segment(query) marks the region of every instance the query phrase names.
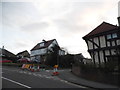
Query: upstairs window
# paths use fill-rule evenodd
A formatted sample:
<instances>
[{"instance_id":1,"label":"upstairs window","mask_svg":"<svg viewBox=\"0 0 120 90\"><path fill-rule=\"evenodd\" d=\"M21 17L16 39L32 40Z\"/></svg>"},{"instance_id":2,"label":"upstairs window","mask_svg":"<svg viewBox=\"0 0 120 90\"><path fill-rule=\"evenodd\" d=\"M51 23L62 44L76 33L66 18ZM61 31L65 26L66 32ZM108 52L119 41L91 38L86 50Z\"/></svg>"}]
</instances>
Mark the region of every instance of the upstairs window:
<instances>
[{"instance_id":1,"label":"upstairs window","mask_svg":"<svg viewBox=\"0 0 120 90\"><path fill-rule=\"evenodd\" d=\"M117 38L117 34L115 33L113 33L112 36L112 38Z\"/></svg>"},{"instance_id":2,"label":"upstairs window","mask_svg":"<svg viewBox=\"0 0 120 90\"><path fill-rule=\"evenodd\" d=\"M109 34L108 36L107 34L107 39L112 39L111 34Z\"/></svg>"},{"instance_id":3,"label":"upstairs window","mask_svg":"<svg viewBox=\"0 0 120 90\"><path fill-rule=\"evenodd\" d=\"M40 43L40 47L44 47L44 43Z\"/></svg>"}]
</instances>

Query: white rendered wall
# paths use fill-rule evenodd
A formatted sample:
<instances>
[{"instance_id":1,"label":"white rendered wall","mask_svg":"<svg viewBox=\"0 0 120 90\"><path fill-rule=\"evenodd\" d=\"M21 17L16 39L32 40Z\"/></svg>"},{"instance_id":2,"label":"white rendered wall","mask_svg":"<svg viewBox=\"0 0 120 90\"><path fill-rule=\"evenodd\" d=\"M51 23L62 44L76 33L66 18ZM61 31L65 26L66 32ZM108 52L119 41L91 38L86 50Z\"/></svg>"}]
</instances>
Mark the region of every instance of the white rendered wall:
<instances>
[{"instance_id":1,"label":"white rendered wall","mask_svg":"<svg viewBox=\"0 0 120 90\"><path fill-rule=\"evenodd\" d=\"M104 56L103 51L98 52L100 53L100 62L103 63L104 61Z\"/></svg>"},{"instance_id":2,"label":"white rendered wall","mask_svg":"<svg viewBox=\"0 0 120 90\"><path fill-rule=\"evenodd\" d=\"M101 48L104 47L106 47L106 42L105 44L106 40L105 42L105 36L100 36L100 44Z\"/></svg>"},{"instance_id":3,"label":"white rendered wall","mask_svg":"<svg viewBox=\"0 0 120 90\"><path fill-rule=\"evenodd\" d=\"M95 63L98 64L99 64L98 57L98 52L94 52L95 54Z\"/></svg>"},{"instance_id":4,"label":"white rendered wall","mask_svg":"<svg viewBox=\"0 0 120 90\"><path fill-rule=\"evenodd\" d=\"M117 40L117 45L120 45L120 40Z\"/></svg>"},{"instance_id":5,"label":"white rendered wall","mask_svg":"<svg viewBox=\"0 0 120 90\"><path fill-rule=\"evenodd\" d=\"M35 50L31 51L31 56L38 55L42 55L46 53L47 51L47 49L45 48L43 49Z\"/></svg>"},{"instance_id":6,"label":"white rendered wall","mask_svg":"<svg viewBox=\"0 0 120 90\"><path fill-rule=\"evenodd\" d=\"M87 41L88 45L88 49L93 49L93 43L89 41Z\"/></svg>"},{"instance_id":7,"label":"white rendered wall","mask_svg":"<svg viewBox=\"0 0 120 90\"><path fill-rule=\"evenodd\" d=\"M96 43L99 47L99 44L98 37L95 37L94 39L94 43ZM95 49L97 49L98 48L95 44Z\"/></svg>"}]
</instances>

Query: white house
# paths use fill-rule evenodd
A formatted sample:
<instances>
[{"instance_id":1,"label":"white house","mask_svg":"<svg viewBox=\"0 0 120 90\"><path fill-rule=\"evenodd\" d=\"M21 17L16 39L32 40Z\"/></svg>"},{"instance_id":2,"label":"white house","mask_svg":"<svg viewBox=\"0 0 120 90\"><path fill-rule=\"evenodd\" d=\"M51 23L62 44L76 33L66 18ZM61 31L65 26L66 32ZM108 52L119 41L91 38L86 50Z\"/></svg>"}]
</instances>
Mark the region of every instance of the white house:
<instances>
[{"instance_id":1,"label":"white house","mask_svg":"<svg viewBox=\"0 0 120 90\"><path fill-rule=\"evenodd\" d=\"M43 42L39 43L34 47L33 48L32 50L31 48L31 56L30 54L31 58L32 61L41 62L45 62L47 54L50 54L48 53L53 52L53 47L57 46L59 49L59 55L63 55L66 54L62 51L64 50L61 50L56 40L57 39L52 39L54 40L50 40L46 41L44 39Z\"/></svg>"},{"instance_id":2,"label":"white house","mask_svg":"<svg viewBox=\"0 0 120 90\"><path fill-rule=\"evenodd\" d=\"M114 62L118 63L118 62L120 59L120 27L116 25L109 24L109 23L104 22L101 24L89 33L82 38L86 41L88 47L88 51L92 58L92 62L99 67L102 65L104 66L106 62Z\"/></svg>"}]
</instances>

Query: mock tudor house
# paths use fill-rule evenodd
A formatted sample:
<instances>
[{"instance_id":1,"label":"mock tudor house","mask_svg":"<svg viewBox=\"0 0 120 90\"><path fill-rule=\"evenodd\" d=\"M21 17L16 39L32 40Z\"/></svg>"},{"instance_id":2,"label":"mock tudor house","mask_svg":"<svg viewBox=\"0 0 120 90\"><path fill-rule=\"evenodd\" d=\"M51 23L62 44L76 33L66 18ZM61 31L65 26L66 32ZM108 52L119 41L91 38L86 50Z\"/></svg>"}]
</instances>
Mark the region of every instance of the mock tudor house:
<instances>
[{"instance_id":1,"label":"mock tudor house","mask_svg":"<svg viewBox=\"0 0 120 90\"><path fill-rule=\"evenodd\" d=\"M65 52L62 50L60 48L56 40L57 39L52 39L54 40L49 40L47 41L43 40L43 42L39 43L34 47L33 48L32 50L31 48L31 53L30 57L31 55L31 60L34 61L42 63L46 61L46 58L49 53L54 52L53 48L56 47L58 48L58 55L65 55Z\"/></svg>"},{"instance_id":2,"label":"mock tudor house","mask_svg":"<svg viewBox=\"0 0 120 90\"><path fill-rule=\"evenodd\" d=\"M94 64L95 65L98 67L105 66L105 63L108 62L116 62L117 65L118 63L118 62L120 59L120 26L110 24L105 22L104 22L101 24L89 33L82 38L86 41L88 47L88 51L91 57L92 57L92 61ZM120 16L118 19L119 25L120 25Z\"/></svg>"}]
</instances>

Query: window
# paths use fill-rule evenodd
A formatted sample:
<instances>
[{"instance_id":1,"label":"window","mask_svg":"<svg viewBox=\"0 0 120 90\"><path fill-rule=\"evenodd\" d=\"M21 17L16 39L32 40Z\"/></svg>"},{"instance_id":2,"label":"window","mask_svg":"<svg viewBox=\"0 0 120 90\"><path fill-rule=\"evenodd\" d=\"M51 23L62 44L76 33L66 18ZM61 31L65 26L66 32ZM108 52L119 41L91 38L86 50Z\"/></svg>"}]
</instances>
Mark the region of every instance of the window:
<instances>
[{"instance_id":1,"label":"window","mask_svg":"<svg viewBox=\"0 0 120 90\"><path fill-rule=\"evenodd\" d=\"M117 34L115 33L113 33L112 36L112 38L117 38Z\"/></svg>"},{"instance_id":2,"label":"window","mask_svg":"<svg viewBox=\"0 0 120 90\"><path fill-rule=\"evenodd\" d=\"M112 38L110 33L108 36L107 34L107 39L111 39Z\"/></svg>"},{"instance_id":3,"label":"window","mask_svg":"<svg viewBox=\"0 0 120 90\"><path fill-rule=\"evenodd\" d=\"M107 35L107 39L117 38L117 33L112 33L114 34L109 34Z\"/></svg>"},{"instance_id":4,"label":"window","mask_svg":"<svg viewBox=\"0 0 120 90\"><path fill-rule=\"evenodd\" d=\"M40 47L43 47L44 45L44 43L40 43Z\"/></svg>"}]
</instances>

